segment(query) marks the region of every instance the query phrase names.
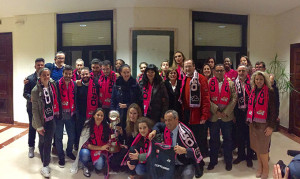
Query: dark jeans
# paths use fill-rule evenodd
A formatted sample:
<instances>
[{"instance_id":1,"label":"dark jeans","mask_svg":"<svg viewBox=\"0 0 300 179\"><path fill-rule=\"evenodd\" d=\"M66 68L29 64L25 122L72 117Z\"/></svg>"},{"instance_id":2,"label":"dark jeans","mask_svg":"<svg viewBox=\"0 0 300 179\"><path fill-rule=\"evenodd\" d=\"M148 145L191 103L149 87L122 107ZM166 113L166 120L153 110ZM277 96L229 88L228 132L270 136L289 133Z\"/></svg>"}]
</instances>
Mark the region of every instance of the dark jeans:
<instances>
[{"instance_id":1,"label":"dark jeans","mask_svg":"<svg viewBox=\"0 0 300 179\"><path fill-rule=\"evenodd\" d=\"M74 116L70 119L62 119L56 120L55 140L55 142L59 158L60 159L64 159L64 153L62 139L63 141L63 134L64 126L66 127L67 135L68 135L68 139L66 151L67 154L71 154L73 150L73 146L75 141L75 115L72 115Z\"/></svg>"},{"instance_id":2,"label":"dark jeans","mask_svg":"<svg viewBox=\"0 0 300 179\"><path fill-rule=\"evenodd\" d=\"M175 168L175 179L193 179L195 173L195 169L193 165L194 164L190 164L188 165L176 165Z\"/></svg>"},{"instance_id":3,"label":"dark jeans","mask_svg":"<svg viewBox=\"0 0 300 179\"><path fill-rule=\"evenodd\" d=\"M86 167L88 167L88 163L92 161L91 157L91 153L89 149L81 149L79 155L79 159L83 164ZM106 157L102 154L101 154L98 160L94 162L94 165L97 170L100 170L104 168L107 162L106 161Z\"/></svg>"},{"instance_id":4,"label":"dark jeans","mask_svg":"<svg viewBox=\"0 0 300 179\"><path fill-rule=\"evenodd\" d=\"M52 139L54 135L55 129L55 120L57 119L53 119L53 120L46 122L45 121L44 127L43 125L45 131L43 136L39 134L39 149L41 157L42 162L44 167L48 166L50 162L50 158Z\"/></svg>"},{"instance_id":5,"label":"dark jeans","mask_svg":"<svg viewBox=\"0 0 300 179\"><path fill-rule=\"evenodd\" d=\"M184 110L184 121L183 123L189 127L192 131L193 133L200 150L201 154L208 154L208 150L207 133L207 124L195 124L191 125L189 124L190 116L190 111L188 110Z\"/></svg>"},{"instance_id":6,"label":"dark jeans","mask_svg":"<svg viewBox=\"0 0 300 179\"><path fill-rule=\"evenodd\" d=\"M75 143L74 143L77 148L78 148L80 138L82 129L83 129L84 124L86 120L86 116L85 114L83 115L78 115L80 116L75 118L77 118L75 121L75 127L76 131L75 134L76 132L75 139Z\"/></svg>"},{"instance_id":7,"label":"dark jeans","mask_svg":"<svg viewBox=\"0 0 300 179\"><path fill-rule=\"evenodd\" d=\"M35 146L36 130L33 128L32 123L32 119L33 115L32 114L32 110L27 110L28 115L29 119L29 130L28 139L28 143L29 147L35 147Z\"/></svg>"},{"instance_id":8,"label":"dark jeans","mask_svg":"<svg viewBox=\"0 0 300 179\"><path fill-rule=\"evenodd\" d=\"M223 143L224 159L226 164L230 163L231 165L232 161L232 129L233 121L225 122L221 121L223 120L219 120L215 122L209 122L210 138L210 163L213 163L211 164L216 165L218 162L218 154L220 146L220 128L222 133L223 139Z\"/></svg>"},{"instance_id":9,"label":"dark jeans","mask_svg":"<svg viewBox=\"0 0 300 179\"><path fill-rule=\"evenodd\" d=\"M253 153L252 149L250 147L249 128L250 127L246 124L246 120L247 110L243 111L244 110L237 109L236 111L235 109L236 119L236 126L237 124L236 133L237 139L238 153L238 157L244 159L252 159ZM247 150L247 155L246 157L245 151L245 147Z\"/></svg>"}]
</instances>

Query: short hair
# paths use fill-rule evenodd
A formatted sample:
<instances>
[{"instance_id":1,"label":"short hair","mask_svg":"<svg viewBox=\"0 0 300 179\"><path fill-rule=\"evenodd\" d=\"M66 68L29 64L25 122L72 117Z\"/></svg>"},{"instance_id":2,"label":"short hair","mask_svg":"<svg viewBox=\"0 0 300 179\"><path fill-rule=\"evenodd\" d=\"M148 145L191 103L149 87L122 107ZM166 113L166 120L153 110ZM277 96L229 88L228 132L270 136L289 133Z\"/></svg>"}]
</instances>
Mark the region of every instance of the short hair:
<instances>
[{"instance_id":1,"label":"short hair","mask_svg":"<svg viewBox=\"0 0 300 179\"><path fill-rule=\"evenodd\" d=\"M176 68L170 67L172 68L169 68L166 74L166 78L169 79L169 76L170 72L175 71L177 75L177 80L179 77L179 76L178 72Z\"/></svg>"},{"instance_id":2,"label":"short hair","mask_svg":"<svg viewBox=\"0 0 300 179\"><path fill-rule=\"evenodd\" d=\"M169 65L169 61L165 59L165 61L164 59L161 63L161 67L163 63L167 62Z\"/></svg>"},{"instance_id":3,"label":"short hair","mask_svg":"<svg viewBox=\"0 0 300 179\"><path fill-rule=\"evenodd\" d=\"M147 62L140 62L139 67L140 68L142 64L145 64L147 68L148 64Z\"/></svg>"},{"instance_id":4,"label":"short hair","mask_svg":"<svg viewBox=\"0 0 300 179\"><path fill-rule=\"evenodd\" d=\"M225 68L224 64L217 64L216 63L215 68L218 66L222 66L221 67Z\"/></svg>"},{"instance_id":5,"label":"short hair","mask_svg":"<svg viewBox=\"0 0 300 179\"><path fill-rule=\"evenodd\" d=\"M85 70L90 71L89 67L83 67L81 71Z\"/></svg>"},{"instance_id":6,"label":"short hair","mask_svg":"<svg viewBox=\"0 0 300 179\"><path fill-rule=\"evenodd\" d=\"M58 54L63 54L64 55L66 54L62 51L59 51L55 53L55 60Z\"/></svg>"},{"instance_id":7,"label":"short hair","mask_svg":"<svg viewBox=\"0 0 300 179\"><path fill-rule=\"evenodd\" d=\"M45 71L49 71L50 75L51 73L51 72L49 68L43 67L45 68L40 69L38 73L39 76L41 76L41 74Z\"/></svg>"},{"instance_id":8,"label":"short hair","mask_svg":"<svg viewBox=\"0 0 300 179\"><path fill-rule=\"evenodd\" d=\"M240 67L245 67L247 70L248 67L247 66L243 64L239 64L237 68L238 69Z\"/></svg>"},{"instance_id":9,"label":"short hair","mask_svg":"<svg viewBox=\"0 0 300 179\"><path fill-rule=\"evenodd\" d=\"M227 59L228 58L230 62L231 63L232 63L231 59L229 57L225 57L223 61L224 64L226 58Z\"/></svg>"},{"instance_id":10,"label":"short hair","mask_svg":"<svg viewBox=\"0 0 300 179\"><path fill-rule=\"evenodd\" d=\"M263 76L264 80L264 82L270 90L271 88L272 90L272 86L270 80L269 74L265 72L260 71L256 71L256 72L252 74L250 82L251 84L252 89L255 89L255 79L257 75L259 75Z\"/></svg>"},{"instance_id":11,"label":"short hair","mask_svg":"<svg viewBox=\"0 0 300 179\"><path fill-rule=\"evenodd\" d=\"M174 118L175 120L176 118L179 119L179 116L177 111L173 110L167 110L165 113L165 115L171 113L172 113L172 114Z\"/></svg>"},{"instance_id":12,"label":"short hair","mask_svg":"<svg viewBox=\"0 0 300 179\"><path fill-rule=\"evenodd\" d=\"M102 63L103 66L105 66L109 65L111 68L111 62L108 60L104 60Z\"/></svg>"},{"instance_id":13,"label":"short hair","mask_svg":"<svg viewBox=\"0 0 300 179\"><path fill-rule=\"evenodd\" d=\"M42 58L38 58L34 61L36 62L34 63L41 62L45 63L45 60Z\"/></svg>"},{"instance_id":14,"label":"short hair","mask_svg":"<svg viewBox=\"0 0 300 179\"><path fill-rule=\"evenodd\" d=\"M76 65L77 64L81 62L82 62L84 66L84 61L80 58L79 57L76 61Z\"/></svg>"},{"instance_id":15,"label":"short hair","mask_svg":"<svg viewBox=\"0 0 300 179\"><path fill-rule=\"evenodd\" d=\"M95 58L91 61L91 65L94 64L96 64L101 65L100 60L96 58Z\"/></svg>"},{"instance_id":16,"label":"short hair","mask_svg":"<svg viewBox=\"0 0 300 179\"><path fill-rule=\"evenodd\" d=\"M190 62L191 60L194 67L195 65L194 60L192 59L185 59L183 63L184 63L190 60Z\"/></svg>"},{"instance_id":17,"label":"short hair","mask_svg":"<svg viewBox=\"0 0 300 179\"><path fill-rule=\"evenodd\" d=\"M137 121L137 125L136 126L138 132L139 130L138 131L139 127L139 124L142 123L146 123L149 129L151 130L154 124L152 120L147 117L140 117Z\"/></svg>"},{"instance_id":18,"label":"short hair","mask_svg":"<svg viewBox=\"0 0 300 179\"><path fill-rule=\"evenodd\" d=\"M262 68L266 68L265 62L261 61L257 61L259 62L256 62L255 66L258 65L262 65L264 67Z\"/></svg>"},{"instance_id":19,"label":"short hair","mask_svg":"<svg viewBox=\"0 0 300 179\"><path fill-rule=\"evenodd\" d=\"M65 65L64 70L63 68L63 73L68 70L73 71L72 67L69 65Z\"/></svg>"}]
</instances>

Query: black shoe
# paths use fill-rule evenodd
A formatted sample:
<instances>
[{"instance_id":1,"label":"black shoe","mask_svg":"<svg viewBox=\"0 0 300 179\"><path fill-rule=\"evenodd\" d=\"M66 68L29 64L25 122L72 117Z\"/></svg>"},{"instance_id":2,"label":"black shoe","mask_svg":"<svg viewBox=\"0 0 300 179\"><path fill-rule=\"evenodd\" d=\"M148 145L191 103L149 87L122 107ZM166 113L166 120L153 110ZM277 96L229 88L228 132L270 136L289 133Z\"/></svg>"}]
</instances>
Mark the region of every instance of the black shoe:
<instances>
[{"instance_id":1,"label":"black shoe","mask_svg":"<svg viewBox=\"0 0 300 179\"><path fill-rule=\"evenodd\" d=\"M67 155L70 159L75 160L76 158L74 154L72 153L67 153Z\"/></svg>"},{"instance_id":2,"label":"black shoe","mask_svg":"<svg viewBox=\"0 0 300 179\"><path fill-rule=\"evenodd\" d=\"M58 163L60 168L64 168L65 166L65 159L63 158L64 159L60 159Z\"/></svg>"},{"instance_id":3,"label":"black shoe","mask_svg":"<svg viewBox=\"0 0 300 179\"><path fill-rule=\"evenodd\" d=\"M83 175L87 177L90 177L91 175L91 174L88 168L86 167L84 167L83 170Z\"/></svg>"},{"instance_id":4,"label":"black shoe","mask_svg":"<svg viewBox=\"0 0 300 179\"><path fill-rule=\"evenodd\" d=\"M228 171L231 171L232 169L232 165L233 164L229 163L225 165L227 166L224 168Z\"/></svg>"},{"instance_id":5,"label":"black shoe","mask_svg":"<svg viewBox=\"0 0 300 179\"><path fill-rule=\"evenodd\" d=\"M209 163L209 166L208 164L207 170L213 170L216 164Z\"/></svg>"},{"instance_id":6,"label":"black shoe","mask_svg":"<svg viewBox=\"0 0 300 179\"><path fill-rule=\"evenodd\" d=\"M247 167L251 167L249 168L253 167L253 163L251 159L248 159L247 162Z\"/></svg>"},{"instance_id":7,"label":"black shoe","mask_svg":"<svg viewBox=\"0 0 300 179\"><path fill-rule=\"evenodd\" d=\"M257 160L257 154L255 152L252 157L252 160Z\"/></svg>"},{"instance_id":8,"label":"black shoe","mask_svg":"<svg viewBox=\"0 0 300 179\"><path fill-rule=\"evenodd\" d=\"M246 159L239 157L237 157L233 162L233 164L238 164Z\"/></svg>"},{"instance_id":9,"label":"black shoe","mask_svg":"<svg viewBox=\"0 0 300 179\"><path fill-rule=\"evenodd\" d=\"M195 176L196 178L200 178L203 174L203 164L199 163L201 164L196 164L195 167Z\"/></svg>"}]
</instances>

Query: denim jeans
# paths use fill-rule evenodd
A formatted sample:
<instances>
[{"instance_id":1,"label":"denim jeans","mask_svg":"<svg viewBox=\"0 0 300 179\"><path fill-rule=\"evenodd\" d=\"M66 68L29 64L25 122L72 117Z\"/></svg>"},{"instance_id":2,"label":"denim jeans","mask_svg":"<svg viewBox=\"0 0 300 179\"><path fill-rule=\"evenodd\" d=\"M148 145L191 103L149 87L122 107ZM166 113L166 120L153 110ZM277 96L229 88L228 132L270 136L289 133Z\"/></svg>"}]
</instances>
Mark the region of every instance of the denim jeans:
<instances>
[{"instance_id":1,"label":"denim jeans","mask_svg":"<svg viewBox=\"0 0 300 179\"><path fill-rule=\"evenodd\" d=\"M33 115L32 114L32 110L27 110L28 115L29 119L29 128L28 139L28 143L29 147L35 147L35 146L36 130L33 128L32 123L32 119Z\"/></svg>"},{"instance_id":2,"label":"denim jeans","mask_svg":"<svg viewBox=\"0 0 300 179\"><path fill-rule=\"evenodd\" d=\"M175 168L175 178L178 179L193 179L193 178L195 174L195 168L193 164L190 164L186 165L176 165Z\"/></svg>"},{"instance_id":3,"label":"denim jeans","mask_svg":"<svg viewBox=\"0 0 300 179\"><path fill-rule=\"evenodd\" d=\"M135 170L136 174L141 176L145 175L147 171L146 166L146 164L139 163L138 165L137 163Z\"/></svg>"},{"instance_id":4,"label":"denim jeans","mask_svg":"<svg viewBox=\"0 0 300 179\"><path fill-rule=\"evenodd\" d=\"M85 167L88 167L88 163L92 161L91 158L91 153L89 149L81 149L79 155L79 160L82 162ZM105 156L101 154L99 158L95 163L95 165L94 165L97 170L100 170L104 168L107 162L106 163L106 158Z\"/></svg>"},{"instance_id":5,"label":"denim jeans","mask_svg":"<svg viewBox=\"0 0 300 179\"><path fill-rule=\"evenodd\" d=\"M233 121L225 122L221 121L223 120L219 120L215 122L209 122L210 138L210 163L214 164L215 166L218 162L218 153L220 146L220 128L222 133L223 138L223 142L224 158L226 164L232 163L232 131Z\"/></svg>"},{"instance_id":6,"label":"denim jeans","mask_svg":"<svg viewBox=\"0 0 300 179\"><path fill-rule=\"evenodd\" d=\"M67 135L68 135L68 139L66 151L67 154L71 154L73 150L73 145L75 141L75 115L72 116L71 119L60 119L56 120L55 140L55 142L59 159L64 159L64 153L62 139L63 141L63 134L64 126L66 127Z\"/></svg>"},{"instance_id":7,"label":"denim jeans","mask_svg":"<svg viewBox=\"0 0 300 179\"><path fill-rule=\"evenodd\" d=\"M41 157L42 162L44 167L48 166L50 162L50 155L51 149L52 139L54 135L55 129L55 120L57 119L53 119L53 120L46 122L45 121L44 127L43 125L45 131L43 136L39 134L39 149Z\"/></svg>"}]
</instances>

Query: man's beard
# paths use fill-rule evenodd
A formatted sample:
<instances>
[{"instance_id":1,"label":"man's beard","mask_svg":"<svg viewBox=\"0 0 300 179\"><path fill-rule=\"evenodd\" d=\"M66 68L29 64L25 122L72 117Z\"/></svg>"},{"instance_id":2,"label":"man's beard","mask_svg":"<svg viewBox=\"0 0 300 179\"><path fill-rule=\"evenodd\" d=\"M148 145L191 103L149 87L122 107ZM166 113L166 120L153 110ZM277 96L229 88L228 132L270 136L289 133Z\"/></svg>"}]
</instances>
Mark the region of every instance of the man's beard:
<instances>
[{"instance_id":1,"label":"man's beard","mask_svg":"<svg viewBox=\"0 0 300 179\"><path fill-rule=\"evenodd\" d=\"M85 83L89 82L90 77L89 79L89 77L86 77L81 80Z\"/></svg>"}]
</instances>

